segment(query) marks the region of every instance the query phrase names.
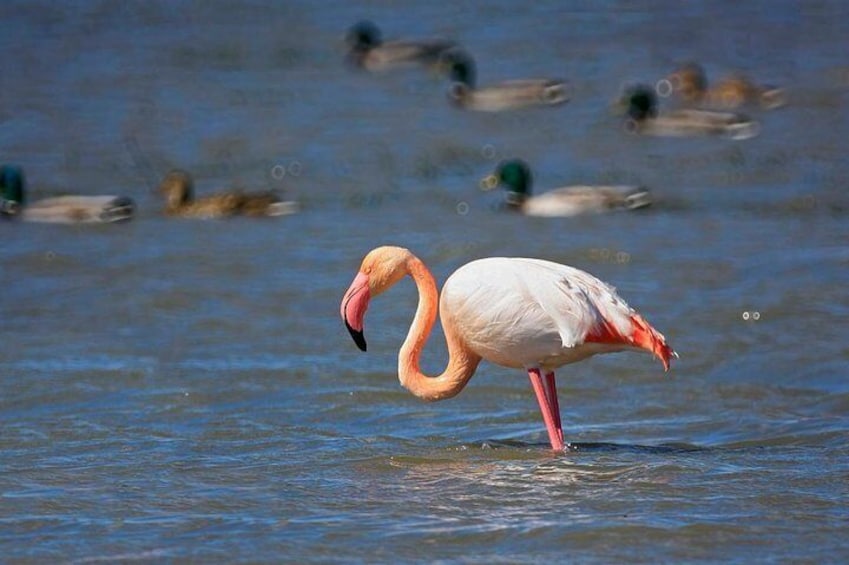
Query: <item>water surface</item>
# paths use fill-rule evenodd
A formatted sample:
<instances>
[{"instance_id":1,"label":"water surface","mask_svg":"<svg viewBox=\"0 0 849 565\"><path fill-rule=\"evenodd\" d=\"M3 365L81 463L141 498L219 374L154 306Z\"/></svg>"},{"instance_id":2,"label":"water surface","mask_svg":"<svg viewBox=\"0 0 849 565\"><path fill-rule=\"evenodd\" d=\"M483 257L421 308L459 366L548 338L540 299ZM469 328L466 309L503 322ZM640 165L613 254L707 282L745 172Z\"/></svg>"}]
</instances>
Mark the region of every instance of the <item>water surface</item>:
<instances>
[{"instance_id":1,"label":"water surface","mask_svg":"<svg viewBox=\"0 0 849 565\"><path fill-rule=\"evenodd\" d=\"M0 148L4 159L26 168L32 197L65 192L130 194L139 204L140 218L122 226L70 227L2 222L0 396L0 543L9 562L433 562L846 561L849 396L847 201L847 7L841 3L676 4L456 2L445 8L425 3L187 2L6 3L1 28ZM441 282L462 263L491 254L541 257L578 266L608 281L667 336L682 357L668 374L649 356L618 354L563 368L558 375L565 434L576 450L552 455L526 375L484 363L461 396L443 403L423 404L398 386L395 355L415 310L415 289L408 281L373 302L367 316L368 354L358 352L338 318L338 302L367 250L384 243L407 246L424 259ZM737 68L791 90L789 107L761 115L763 133L753 140L647 139L624 135L607 106L625 81L657 79L677 62L699 58L714 77ZM446 105L444 83L422 72L364 76L341 65L343 31L363 16L378 21L387 36L453 36L477 56L480 82L534 75L569 78L575 100L560 108L499 115L464 114ZM501 213L498 194L478 192L477 181L507 155L530 161L539 191L571 182L643 182L655 192L658 205L639 213L540 221ZM152 187L174 165L193 171L199 194L233 185L284 190L304 206L301 215L274 220L184 221L164 218ZM422 363L430 373L442 370L447 352L437 330Z\"/></svg>"}]
</instances>

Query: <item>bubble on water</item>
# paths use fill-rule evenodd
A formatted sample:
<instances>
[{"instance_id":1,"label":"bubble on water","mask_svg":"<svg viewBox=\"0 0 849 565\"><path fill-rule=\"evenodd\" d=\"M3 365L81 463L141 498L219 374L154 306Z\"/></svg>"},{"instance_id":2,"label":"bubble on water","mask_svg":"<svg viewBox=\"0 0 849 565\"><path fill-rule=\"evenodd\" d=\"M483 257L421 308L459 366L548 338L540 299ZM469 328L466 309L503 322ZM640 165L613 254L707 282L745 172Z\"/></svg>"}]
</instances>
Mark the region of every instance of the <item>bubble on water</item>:
<instances>
[{"instance_id":1,"label":"bubble on water","mask_svg":"<svg viewBox=\"0 0 849 565\"><path fill-rule=\"evenodd\" d=\"M303 169L302 165L299 161L295 160L288 165L287 170L290 175L297 177L301 174Z\"/></svg>"},{"instance_id":2,"label":"bubble on water","mask_svg":"<svg viewBox=\"0 0 849 565\"><path fill-rule=\"evenodd\" d=\"M495 148L492 144L485 144L481 150L481 154L485 159L489 160L493 160L497 157L497 152Z\"/></svg>"},{"instance_id":3,"label":"bubble on water","mask_svg":"<svg viewBox=\"0 0 849 565\"><path fill-rule=\"evenodd\" d=\"M456 209L458 214L462 216L468 215L470 208L467 202L462 201L457 204Z\"/></svg>"},{"instance_id":4,"label":"bubble on water","mask_svg":"<svg viewBox=\"0 0 849 565\"><path fill-rule=\"evenodd\" d=\"M279 164L273 167L271 171L272 177L277 180L281 179L285 176L286 172L286 168Z\"/></svg>"}]
</instances>

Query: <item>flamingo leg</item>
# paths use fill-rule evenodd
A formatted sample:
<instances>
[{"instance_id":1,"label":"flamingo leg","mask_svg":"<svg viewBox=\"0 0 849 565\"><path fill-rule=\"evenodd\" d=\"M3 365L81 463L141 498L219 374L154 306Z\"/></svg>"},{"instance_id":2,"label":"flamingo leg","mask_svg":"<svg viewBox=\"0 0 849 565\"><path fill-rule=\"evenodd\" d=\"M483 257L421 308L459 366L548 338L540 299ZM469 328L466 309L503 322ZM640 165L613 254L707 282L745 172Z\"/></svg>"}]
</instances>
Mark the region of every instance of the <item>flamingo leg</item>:
<instances>
[{"instance_id":1,"label":"flamingo leg","mask_svg":"<svg viewBox=\"0 0 849 565\"><path fill-rule=\"evenodd\" d=\"M562 443L563 441L563 436L560 410L556 386L555 376L554 372L547 372L545 375L545 379L544 383L546 396L553 412L555 426Z\"/></svg>"},{"instance_id":2,"label":"flamingo leg","mask_svg":"<svg viewBox=\"0 0 849 565\"><path fill-rule=\"evenodd\" d=\"M556 451L561 451L565 448L562 438L562 430L559 429L559 412L555 418L555 410L543 381L539 368L533 368L528 370L529 377L536 396L549 437L552 449ZM555 397L554 403L556 404L556 391L552 391Z\"/></svg>"}]
</instances>

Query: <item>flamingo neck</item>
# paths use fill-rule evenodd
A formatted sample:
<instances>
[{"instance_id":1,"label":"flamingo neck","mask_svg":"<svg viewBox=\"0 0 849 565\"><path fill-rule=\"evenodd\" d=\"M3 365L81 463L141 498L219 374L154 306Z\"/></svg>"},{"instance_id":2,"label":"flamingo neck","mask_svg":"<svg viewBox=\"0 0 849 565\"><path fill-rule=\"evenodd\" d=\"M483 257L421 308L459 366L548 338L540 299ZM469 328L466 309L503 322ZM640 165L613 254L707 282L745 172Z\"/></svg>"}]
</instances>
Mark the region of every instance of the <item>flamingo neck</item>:
<instances>
[{"instance_id":1,"label":"flamingo neck","mask_svg":"<svg viewBox=\"0 0 849 565\"><path fill-rule=\"evenodd\" d=\"M467 347L456 334L452 320L445 318L447 313L443 312L443 327L447 342L449 357L446 369L439 376L431 377L421 372L419 360L437 318L438 304L438 291L434 278L423 262L415 257L411 257L407 263L407 271L416 284L419 294L419 300L415 315L406 339L400 349L398 366L400 383L417 397L430 401L442 400L457 395L466 385L474 373L481 358Z\"/></svg>"}]
</instances>

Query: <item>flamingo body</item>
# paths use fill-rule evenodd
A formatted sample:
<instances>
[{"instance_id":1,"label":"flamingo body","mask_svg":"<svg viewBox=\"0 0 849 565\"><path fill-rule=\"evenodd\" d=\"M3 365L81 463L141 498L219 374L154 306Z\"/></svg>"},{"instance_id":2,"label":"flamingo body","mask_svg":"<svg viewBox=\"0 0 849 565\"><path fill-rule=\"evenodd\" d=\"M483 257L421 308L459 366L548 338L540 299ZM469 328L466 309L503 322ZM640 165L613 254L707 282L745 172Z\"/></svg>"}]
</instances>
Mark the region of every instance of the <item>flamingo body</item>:
<instances>
[{"instance_id":1,"label":"flamingo body","mask_svg":"<svg viewBox=\"0 0 849 565\"><path fill-rule=\"evenodd\" d=\"M543 260L523 258L488 258L467 263L451 275L443 287L439 310L444 323L449 319L466 344L484 359L502 366L527 369L534 367L549 370L584 359L598 353L618 351L634 345L628 342L633 333L631 317L636 313L618 297L614 289L588 273L575 268ZM609 326L614 339L607 343L594 341L594 336Z\"/></svg>"},{"instance_id":2,"label":"flamingo body","mask_svg":"<svg viewBox=\"0 0 849 565\"><path fill-rule=\"evenodd\" d=\"M617 295L615 289L591 275L576 268L538 259L518 258L489 258L473 261L461 267L447 279L440 297L433 277L422 261L406 249L387 246L374 249L365 257L357 275L342 299L340 313L356 344L364 351L363 321L370 300L409 274L419 289L419 302L412 325L399 353L399 380L415 395L426 400L439 400L452 397L463 389L482 360L528 371L553 448L560 451L564 446L554 372L556 368L597 354L628 349L644 349L658 357L666 369L675 353L660 333ZM437 300L449 353L448 365L442 374L431 378L419 369L419 359L437 316Z\"/></svg>"}]
</instances>

